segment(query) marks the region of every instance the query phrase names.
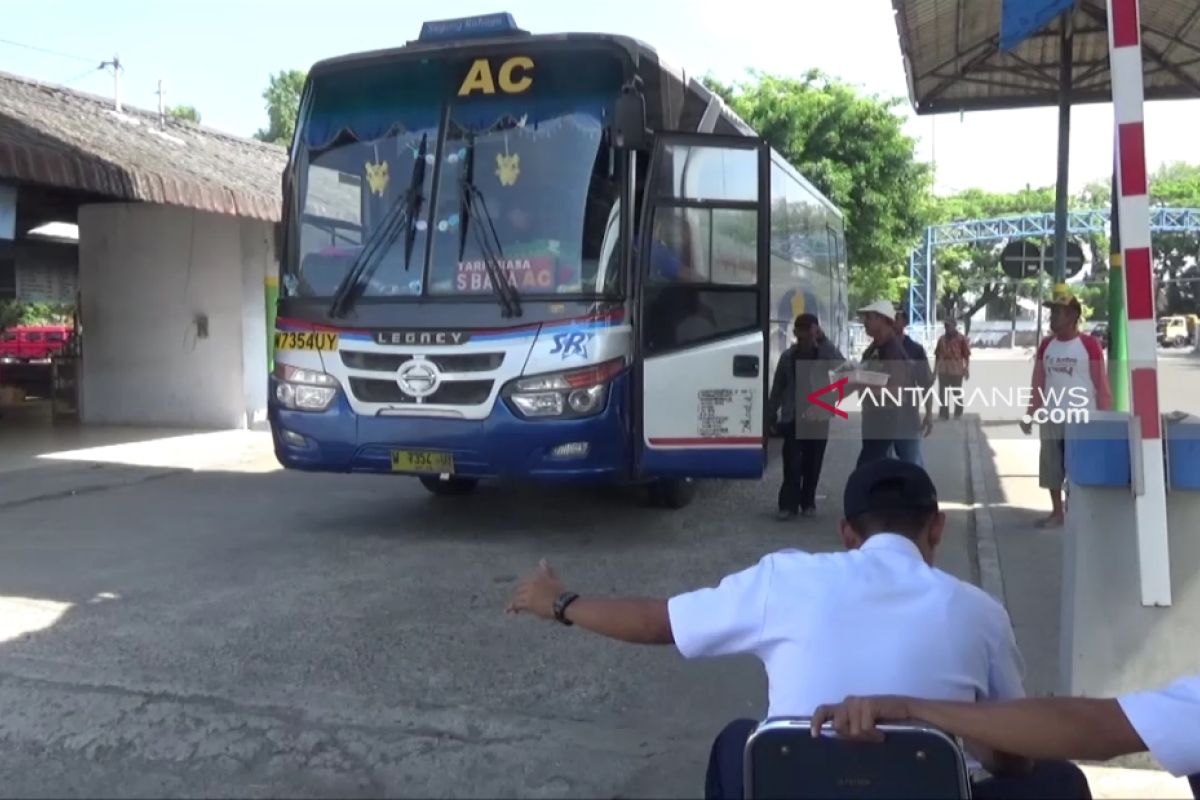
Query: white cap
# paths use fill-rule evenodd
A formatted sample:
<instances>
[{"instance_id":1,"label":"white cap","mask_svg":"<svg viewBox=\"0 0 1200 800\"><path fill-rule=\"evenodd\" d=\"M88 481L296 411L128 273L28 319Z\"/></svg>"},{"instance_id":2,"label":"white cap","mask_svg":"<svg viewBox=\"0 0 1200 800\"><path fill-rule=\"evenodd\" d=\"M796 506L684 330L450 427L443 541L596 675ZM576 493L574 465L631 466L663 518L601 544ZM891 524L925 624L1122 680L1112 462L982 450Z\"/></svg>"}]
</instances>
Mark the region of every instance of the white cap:
<instances>
[{"instance_id":1,"label":"white cap","mask_svg":"<svg viewBox=\"0 0 1200 800\"><path fill-rule=\"evenodd\" d=\"M870 313L875 313L880 315L894 322L896 316L896 312L892 302L885 300L878 300L869 305L858 309L857 313L861 314Z\"/></svg>"}]
</instances>

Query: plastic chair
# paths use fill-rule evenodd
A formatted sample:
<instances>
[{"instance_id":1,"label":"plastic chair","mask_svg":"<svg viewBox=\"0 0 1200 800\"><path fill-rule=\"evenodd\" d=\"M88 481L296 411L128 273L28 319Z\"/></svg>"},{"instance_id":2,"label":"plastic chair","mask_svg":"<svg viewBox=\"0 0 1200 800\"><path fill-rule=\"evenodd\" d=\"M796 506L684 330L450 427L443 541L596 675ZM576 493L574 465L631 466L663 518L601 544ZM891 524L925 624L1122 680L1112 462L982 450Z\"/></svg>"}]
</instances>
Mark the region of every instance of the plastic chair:
<instances>
[{"instance_id":1,"label":"plastic chair","mask_svg":"<svg viewBox=\"0 0 1200 800\"><path fill-rule=\"evenodd\" d=\"M751 736L746 744L744 765L745 797L766 800L803 800L807 798L957 798L971 798L971 783L963 752L957 740L936 729L912 725L878 725L885 736L883 743L857 742L840 738L827 726L820 737L811 737L809 719L793 718L767 720Z\"/></svg>"}]
</instances>

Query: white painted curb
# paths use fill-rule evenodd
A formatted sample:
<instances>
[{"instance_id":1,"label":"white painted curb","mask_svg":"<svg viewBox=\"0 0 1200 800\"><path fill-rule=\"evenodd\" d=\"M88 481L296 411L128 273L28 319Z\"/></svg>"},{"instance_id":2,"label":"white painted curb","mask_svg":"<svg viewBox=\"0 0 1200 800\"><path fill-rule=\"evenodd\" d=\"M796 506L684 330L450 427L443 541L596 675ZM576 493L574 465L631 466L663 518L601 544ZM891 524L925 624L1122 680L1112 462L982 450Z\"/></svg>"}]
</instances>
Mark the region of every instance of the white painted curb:
<instances>
[{"instance_id":1,"label":"white painted curb","mask_svg":"<svg viewBox=\"0 0 1200 800\"><path fill-rule=\"evenodd\" d=\"M979 417L966 417L967 430L966 434L968 458L969 482L972 498L972 510L971 515L975 533L976 559L980 575L980 586L1007 608L1007 604L991 506L991 502L987 489L984 452L985 448Z\"/></svg>"}]
</instances>

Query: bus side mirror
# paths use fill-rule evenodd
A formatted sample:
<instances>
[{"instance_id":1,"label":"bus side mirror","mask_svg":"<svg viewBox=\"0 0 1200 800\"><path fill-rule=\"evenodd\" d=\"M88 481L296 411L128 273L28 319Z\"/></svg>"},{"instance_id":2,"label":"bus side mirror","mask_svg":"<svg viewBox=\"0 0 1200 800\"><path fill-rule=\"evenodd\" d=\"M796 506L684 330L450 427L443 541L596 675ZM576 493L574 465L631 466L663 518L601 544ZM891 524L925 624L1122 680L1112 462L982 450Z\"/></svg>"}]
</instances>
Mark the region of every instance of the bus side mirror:
<instances>
[{"instance_id":1,"label":"bus side mirror","mask_svg":"<svg viewBox=\"0 0 1200 800\"><path fill-rule=\"evenodd\" d=\"M646 117L645 99L638 86L631 84L625 84L616 100L612 127L613 143L619 149L631 150L644 149L647 145L648 137Z\"/></svg>"}]
</instances>

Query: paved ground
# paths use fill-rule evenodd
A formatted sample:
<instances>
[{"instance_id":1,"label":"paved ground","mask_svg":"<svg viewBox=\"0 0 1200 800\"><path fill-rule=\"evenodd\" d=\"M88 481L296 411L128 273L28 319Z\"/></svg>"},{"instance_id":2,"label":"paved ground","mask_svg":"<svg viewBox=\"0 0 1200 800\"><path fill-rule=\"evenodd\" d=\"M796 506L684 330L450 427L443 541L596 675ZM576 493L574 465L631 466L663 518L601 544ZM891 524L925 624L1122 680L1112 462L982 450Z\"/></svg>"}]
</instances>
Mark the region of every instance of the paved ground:
<instances>
[{"instance_id":1,"label":"paved ground","mask_svg":"<svg viewBox=\"0 0 1200 800\"><path fill-rule=\"evenodd\" d=\"M500 613L512 582L545 555L581 591L668 593L711 583L778 547L833 550L839 498L825 500L822 518L784 526L770 520L776 483L711 485L692 507L679 513L648 510L633 493L487 487L467 502L441 502L406 480L283 473L246 438L222 440L231 465L219 470L212 448L189 439L64 455L46 467L5 472L0 492L0 791L7 796L506 796L547 797L700 796L710 736L729 717L762 714L765 684L758 663L741 659L687 665L670 649L640 649ZM952 518L943 564L969 577L965 456L960 426L947 425L929 443L928 457ZM847 442L832 445L824 482L839 490L856 449ZM200 452L203 471L178 471L188 452Z\"/></svg>"},{"instance_id":2,"label":"paved ground","mask_svg":"<svg viewBox=\"0 0 1200 800\"><path fill-rule=\"evenodd\" d=\"M777 547L833 550L837 496L857 447L853 439L832 445L825 475L825 515L813 522L782 526L770 520L777 475L760 484L711 485L694 506L680 513L647 510L634 493L488 487L468 502L439 502L410 482L360 477L304 475L279 472L254 435L229 434L120 447L134 432L108 430L61 436L55 447L91 447L42 459L36 441L13 448L0 430L0 791L11 796L276 796L698 796L711 733L729 717L763 712L762 669L748 659L685 665L674 652L622 646L500 613L511 583L544 555L584 591L667 593L710 583ZM1060 538L1028 527L1046 503L1032 476L1029 446L997 416L987 420L987 476L1008 600L1035 694L1056 689ZM927 458L952 521L941 564L962 577L973 577L964 423L946 423L928 444ZM1163 367L1164 397L1199 402L1200 363L1182 358ZM1028 362L1012 358L1014 381L1027 380Z\"/></svg>"},{"instance_id":3,"label":"paved ground","mask_svg":"<svg viewBox=\"0 0 1200 800\"><path fill-rule=\"evenodd\" d=\"M1024 436L1015 421L1016 415L999 408L972 409L980 414L985 441L983 462L991 514L995 524L1008 606L1028 668L1027 686L1031 693L1055 693L1059 691L1059 616L1062 567L1062 532L1038 530L1033 523L1050 512L1049 494L1038 487L1037 471L1039 446L1036 435ZM1181 351L1160 351L1160 390L1163 412L1182 411L1200 416L1200 358ZM972 386L986 390L1028 382L1032 353L1025 354L1023 362L1016 354L980 352L973 367Z\"/></svg>"},{"instance_id":4,"label":"paved ground","mask_svg":"<svg viewBox=\"0 0 1200 800\"><path fill-rule=\"evenodd\" d=\"M1051 510L1048 494L1037 486L1038 443L1036 437L1025 437L1011 418L990 410L982 414L981 435L987 508L993 524L1006 602L1027 667L1026 689L1032 694L1060 694L1059 639L1063 544L1060 530L1038 530L1033 524ZM1123 758L1105 767L1086 767L1095 797L1183 798L1192 796L1187 783L1158 770L1156 762L1146 755ZM1164 412L1179 410L1200 416L1200 359L1182 352L1160 352L1160 393ZM985 354L973 372L983 386L1004 385L1020 374L1022 367L1008 355ZM1115 764L1138 769L1120 769Z\"/></svg>"}]
</instances>

